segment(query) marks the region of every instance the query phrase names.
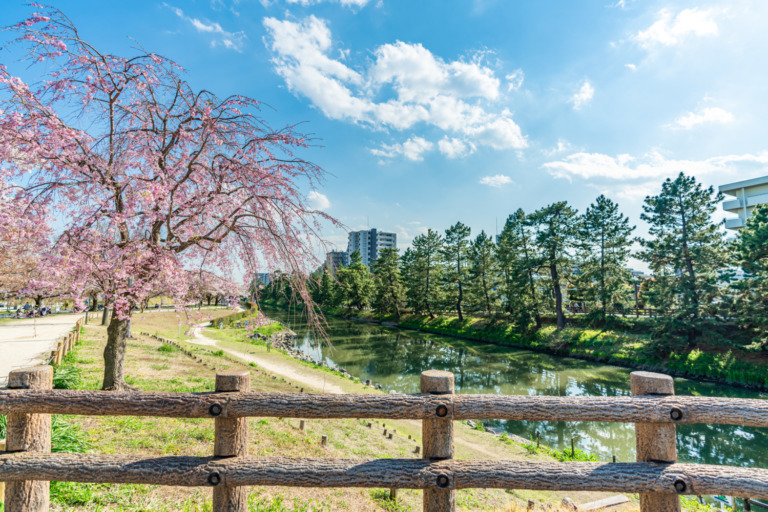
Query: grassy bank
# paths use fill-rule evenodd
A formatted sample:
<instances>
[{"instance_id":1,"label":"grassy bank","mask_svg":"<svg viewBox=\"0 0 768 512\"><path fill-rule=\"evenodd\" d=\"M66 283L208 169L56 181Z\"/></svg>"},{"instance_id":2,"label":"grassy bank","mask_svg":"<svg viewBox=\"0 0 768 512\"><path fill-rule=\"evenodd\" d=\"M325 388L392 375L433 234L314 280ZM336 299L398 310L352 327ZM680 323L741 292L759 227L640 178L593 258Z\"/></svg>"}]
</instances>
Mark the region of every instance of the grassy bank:
<instances>
[{"instance_id":1,"label":"grassy bank","mask_svg":"<svg viewBox=\"0 0 768 512\"><path fill-rule=\"evenodd\" d=\"M581 327L568 327L558 332L554 326L546 326L532 334L522 335L507 324L474 318L460 322L454 317L440 317L433 319L412 316L401 320L400 326L408 328L512 346L629 367L663 372L691 378L712 380L729 384L764 389L768 389L768 359L764 354L742 351L735 347L713 347L703 343L690 350L673 351L665 354L659 350L651 335Z\"/></svg>"}]
</instances>

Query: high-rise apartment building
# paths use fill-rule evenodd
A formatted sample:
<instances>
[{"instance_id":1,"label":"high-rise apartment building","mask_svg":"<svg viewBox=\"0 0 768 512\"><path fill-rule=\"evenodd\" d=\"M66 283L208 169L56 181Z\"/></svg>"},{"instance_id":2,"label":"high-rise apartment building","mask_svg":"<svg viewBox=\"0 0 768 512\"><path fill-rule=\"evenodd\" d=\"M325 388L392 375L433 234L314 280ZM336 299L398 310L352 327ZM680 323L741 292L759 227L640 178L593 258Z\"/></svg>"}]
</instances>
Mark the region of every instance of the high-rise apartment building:
<instances>
[{"instance_id":1,"label":"high-rise apartment building","mask_svg":"<svg viewBox=\"0 0 768 512\"><path fill-rule=\"evenodd\" d=\"M768 176L756 178L737 182L720 186L719 189L723 194L734 197L736 199L724 201L723 208L725 211L737 214L738 218L730 218L725 220L725 228L737 230L743 228L752 211L756 205L761 204L768 203Z\"/></svg>"},{"instance_id":2,"label":"high-rise apartment building","mask_svg":"<svg viewBox=\"0 0 768 512\"><path fill-rule=\"evenodd\" d=\"M376 229L365 230L350 232L348 236L348 244L347 253L351 255L355 250L359 251L362 258L362 262L368 266L375 262L378 257L380 250L386 248L397 248L396 233L381 232Z\"/></svg>"}]
</instances>

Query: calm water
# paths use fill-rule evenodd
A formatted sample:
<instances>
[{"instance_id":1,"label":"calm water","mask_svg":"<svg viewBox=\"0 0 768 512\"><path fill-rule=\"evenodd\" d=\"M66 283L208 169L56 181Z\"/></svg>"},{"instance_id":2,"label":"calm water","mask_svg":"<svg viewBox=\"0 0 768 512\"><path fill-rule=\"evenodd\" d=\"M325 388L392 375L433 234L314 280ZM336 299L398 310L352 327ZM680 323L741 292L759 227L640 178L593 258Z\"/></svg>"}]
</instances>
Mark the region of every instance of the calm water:
<instances>
[{"instance_id":1,"label":"calm water","mask_svg":"<svg viewBox=\"0 0 768 512\"><path fill-rule=\"evenodd\" d=\"M407 393L419 392L419 374L426 369L448 370L455 374L457 393L478 393L567 396L630 396L630 369L434 335L330 318L328 332L332 347L317 343L301 318L282 311L272 310L269 315L286 323L299 335L298 344L302 351L329 364L344 368L354 376L382 385L383 389ZM678 425L678 457L679 461L768 468L768 429L749 428L723 425ZM562 449L569 448L572 437L577 447L597 454L604 460L635 461L633 424L598 422L533 422L493 421L485 424L503 426L507 431L530 439L538 429L542 442ZM678 395L716 396L767 399L768 394L720 385L675 379L675 388Z\"/></svg>"}]
</instances>

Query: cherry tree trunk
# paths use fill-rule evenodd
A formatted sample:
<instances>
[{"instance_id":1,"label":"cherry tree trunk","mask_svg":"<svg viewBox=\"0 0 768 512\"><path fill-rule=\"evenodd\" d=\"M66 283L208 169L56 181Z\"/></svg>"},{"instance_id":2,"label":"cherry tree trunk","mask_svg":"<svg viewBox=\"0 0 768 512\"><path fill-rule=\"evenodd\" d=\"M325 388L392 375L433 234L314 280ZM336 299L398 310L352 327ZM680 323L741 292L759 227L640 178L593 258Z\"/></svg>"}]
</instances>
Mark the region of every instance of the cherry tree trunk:
<instances>
[{"instance_id":1,"label":"cherry tree trunk","mask_svg":"<svg viewBox=\"0 0 768 512\"><path fill-rule=\"evenodd\" d=\"M109 313L108 304L106 300L105 299L103 307L103 311L101 323L102 326L107 324L108 317Z\"/></svg>"},{"instance_id":2,"label":"cherry tree trunk","mask_svg":"<svg viewBox=\"0 0 768 512\"><path fill-rule=\"evenodd\" d=\"M129 387L124 380L124 362L126 350L126 340L129 324L129 318L121 319L113 313L107 329L108 337L106 346L104 350L104 377L102 389L105 390L118 391L127 389Z\"/></svg>"}]
</instances>

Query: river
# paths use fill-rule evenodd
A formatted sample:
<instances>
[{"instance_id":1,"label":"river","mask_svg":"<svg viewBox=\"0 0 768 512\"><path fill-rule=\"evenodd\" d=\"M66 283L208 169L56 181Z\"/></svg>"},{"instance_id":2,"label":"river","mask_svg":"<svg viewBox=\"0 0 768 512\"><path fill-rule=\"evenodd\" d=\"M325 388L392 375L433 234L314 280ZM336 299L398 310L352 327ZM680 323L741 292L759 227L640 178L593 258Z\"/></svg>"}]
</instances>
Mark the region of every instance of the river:
<instances>
[{"instance_id":1,"label":"river","mask_svg":"<svg viewBox=\"0 0 768 512\"><path fill-rule=\"evenodd\" d=\"M318 343L300 316L269 309L267 315L289 325L298 335L297 346L306 354L347 370L353 376L381 385L383 389L406 393L419 392L419 374L428 368L454 372L457 393L477 393L568 396L630 396L630 369L571 358L555 356L518 349L328 317L327 334L331 344ZM678 425L678 460L687 462L768 468L768 429L721 425ZM597 454L602 460L635 461L634 428L632 424L601 422L577 422L489 421L485 425L502 426L506 431L531 439L538 430L543 443L562 449L570 449L571 438L578 448ZM675 378L675 392L680 395L733 397L767 399L768 394L735 387Z\"/></svg>"}]
</instances>

